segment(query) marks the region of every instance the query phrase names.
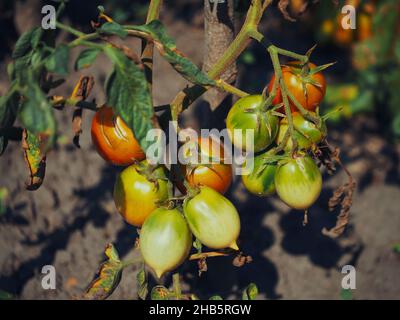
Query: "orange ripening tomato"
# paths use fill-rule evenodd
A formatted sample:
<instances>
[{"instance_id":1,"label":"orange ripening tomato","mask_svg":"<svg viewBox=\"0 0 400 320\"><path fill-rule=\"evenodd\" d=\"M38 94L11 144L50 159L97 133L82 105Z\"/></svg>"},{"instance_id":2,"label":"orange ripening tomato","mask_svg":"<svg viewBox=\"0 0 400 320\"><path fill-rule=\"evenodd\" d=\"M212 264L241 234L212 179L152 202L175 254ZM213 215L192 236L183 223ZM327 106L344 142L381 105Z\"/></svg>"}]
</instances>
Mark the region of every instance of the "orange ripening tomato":
<instances>
[{"instance_id":1,"label":"orange ripening tomato","mask_svg":"<svg viewBox=\"0 0 400 320\"><path fill-rule=\"evenodd\" d=\"M321 71L311 75L301 75L301 69L300 62L294 61L282 67L282 78L288 90L304 109L311 111L315 111L324 98L326 90L326 81ZM282 96L280 88L278 86L276 93L276 95L272 103L275 105L282 103ZM275 75L273 75L268 87L268 91L271 93L275 79ZM290 108L292 112L297 111L297 108L293 102L289 99ZM317 67L314 63L309 63L308 65L311 70ZM277 111L284 112L284 106ZM306 93L303 91L305 86Z\"/></svg>"},{"instance_id":2,"label":"orange ripening tomato","mask_svg":"<svg viewBox=\"0 0 400 320\"><path fill-rule=\"evenodd\" d=\"M207 186L223 194L228 190L232 180L232 168L230 164L224 164L224 149L222 144L215 139L209 137L207 138L202 137L198 139L197 145L200 157L205 157L206 159L210 159L209 163L202 164L201 159L198 164L194 164L182 165L181 167L186 180L191 186ZM184 194L186 191L182 184L177 184L178 187ZM213 164L211 159L215 160ZM220 161L220 163L216 162Z\"/></svg>"},{"instance_id":3,"label":"orange ripening tomato","mask_svg":"<svg viewBox=\"0 0 400 320\"><path fill-rule=\"evenodd\" d=\"M103 106L98 110L93 118L91 130L92 141L100 155L107 161L115 165L126 166L131 164L136 161L140 161L145 158L145 154L142 150L138 142L135 138L131 130L120 117L115 115L111 107Z\"/></svg>"}]
</instances>

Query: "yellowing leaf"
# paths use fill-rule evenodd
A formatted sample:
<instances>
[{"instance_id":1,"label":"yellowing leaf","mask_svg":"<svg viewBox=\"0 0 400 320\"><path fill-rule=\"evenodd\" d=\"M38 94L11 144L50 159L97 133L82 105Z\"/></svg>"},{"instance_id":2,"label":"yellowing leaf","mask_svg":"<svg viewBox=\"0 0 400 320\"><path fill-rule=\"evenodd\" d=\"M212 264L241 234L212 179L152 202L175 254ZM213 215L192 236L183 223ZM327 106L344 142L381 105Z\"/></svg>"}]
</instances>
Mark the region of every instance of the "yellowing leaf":
<instances>
[{"instance_id":1,"label":"yellowing leaf","mask_svg":"<svg viewBox=\"0 0 400 320\"><path fill-rule=\"evenodd\" d=\"M123 265L119 259L119 255L115 248L112 244L108 244L105 250L105 255L109 258L101 266L97 274L98 274L96 278L92 281L83 297L86 299L97 300L103 300L108 298L113 292L118 285L121 279L123 267Z\"/></svg>"},{"instance_id":2,"label":"yellowing leaf","mask_svg":"<svg viewBox=\"0 0 400 320\"><path fill-rule=\"evenodd\" d=\"M40 138L25 129L23 132L23 136L22 145L24 152L25 160L29 170L30 176L27 186L27 190L34 190L38 189L41 185L43 181L45 175L46 161L46 156L42 153L41 148L41 143Z\"/></svg>"}]
</instances>

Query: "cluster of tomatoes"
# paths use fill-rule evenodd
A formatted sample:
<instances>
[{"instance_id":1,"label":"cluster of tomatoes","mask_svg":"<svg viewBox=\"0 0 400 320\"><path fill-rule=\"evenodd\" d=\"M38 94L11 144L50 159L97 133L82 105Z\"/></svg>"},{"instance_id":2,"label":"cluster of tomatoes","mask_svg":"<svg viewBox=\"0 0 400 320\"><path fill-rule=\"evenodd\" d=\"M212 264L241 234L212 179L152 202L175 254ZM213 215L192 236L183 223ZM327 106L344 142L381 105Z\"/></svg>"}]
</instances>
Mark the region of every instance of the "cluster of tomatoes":
<instances>
[{"instance_id":1,"label":"cluster of tomatoes","mask_svg":"<svg viewBox=\"0 0 400 320\"><path fill-rule=\"evenodd\" d=\"M286 116L280 120L274 109L269 106L265 107L265 98L261 95L252 95L239 99L231 109L227 118L227 127L234 145L245 150L249 148L245 142L245 136L235 140L234 129L241 129L243 133L248 129L254 129L254 170L248 175L243 175L242 179L245 187L250 192L260 196L268 196L277 193L281 200L294 209L305 210L311 206L319 197L322 187L322 177L318 167L308 152L326 137L326 128L323 120L316 113L317 109L324 97L326 89L326 81L321 72L311 72L317 67L310 62L307 66L309 73L304 73L304 67L299 62L294 62L282 67L282 79L286 87L287 92L307 111L315 118L320 120L318 125L304 118L299 111L293 101L289 99L289 103L293 121L293 136L284 140L289 127ZM281 113L286 113L282 104L282 94L279 86L271 105ZM275 76L271 79L268 89L272 92ZM277 151L277 146L285 142L283 152ZM295 152L293 152L293 139L297 145Z\"/></svg>"},{"instance_id":2,"label":"cluster of tomatoes","mask_svg":"<svg viewBox=\"0 0 400 320\"><path fill-rule=\"evenodd\" d=\"M113 196L117 210L129 224L140 227L140 249L146 264L152 268L158 277L176 268L188 257L192 244L193 235L203 244L212 249L231 248L238 251L236 242L240 231L240 221L238 212L232 203L222 195L228 188L232 180L232 170L229 164L215 162L210 165L181 165L181 172L186 182L178 181L177 186L186 196L179 205L174 204L169 197L168 171L164 165L152 165L147 162L144 154L131 131L119 116L114 115L112 108L103 105L96 113L93 119L91 131L93 143L101 156L113 165L128 166L118 175L114 188ZM197 144L203 156L210 157L223 149L220 143L212 143L211 138L200 138Z\"/></svg>"},{"instance_id":3,"label":"cluster of tomatoes","mask_svg":"<svg viewBox=\"0 0 400 320\"><path fill-rule=\"evenodd\" d=\"M232 203L224 196L232 181L232 166L224 162L224 150L221 143L211 138L200 138L197 142L198 151L207 158L215 160L206 164L180 165L180 175L182 179L175 184L184 195L179 201L173 201L170 197L167 167L160 165L150 165L132 132L119 116L114 115L112 108L104 106L97 111L92 123L92 140L100 155L108 161L116 165L127 166L118 176L114 188L114 199L117 210L127 222L140 228L140 249L145 262L153 269L158 277L174 269L187 259L192 246L193 236L204 245L211 249L221 249L228 248L238 250L237 241L240 231L240 221L238 212ZM322 186L321 172L307 152L325 137L326 129L302 117L294 104L290 102L295 130L293 138L297 143L296 152L293 152L293 142L290 138L280 152L276 147L282 142L288 127L286 118L279 119L274 109L282 111L282 97L279 89L272 105L266 108L264 95L252 95L239 99L232 107L226 120L227 128L234 146L244 150L248 147L245 139L235 139L234 129L241 129L241 133L248 129L254 129L254 168L251 173L242 177L244 185L250 192L260 196L267 196L276 192L285 203L295 209L306 209L314 203L319 196ZM325 95L325 79L319 71L305 76L299 63L282 66L282 76L288 91L305 108L317 117L316 110ZM311 71L316 66L309 63L308 67ZM221 161L215 161L216 154Z\"/></svg>"}]
</instances>

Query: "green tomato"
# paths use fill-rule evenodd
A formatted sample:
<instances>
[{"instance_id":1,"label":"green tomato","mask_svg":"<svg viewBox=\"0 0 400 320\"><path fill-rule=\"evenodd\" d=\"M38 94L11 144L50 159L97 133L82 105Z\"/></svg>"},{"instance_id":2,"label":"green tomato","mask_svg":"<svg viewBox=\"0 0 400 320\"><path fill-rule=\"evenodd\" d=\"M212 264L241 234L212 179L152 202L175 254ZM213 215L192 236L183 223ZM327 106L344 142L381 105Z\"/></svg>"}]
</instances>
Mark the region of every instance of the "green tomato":
<instances>
[{"instance_id":1,"label":"green tomato","mask_svg":"<svg viewBox=\"0 0 400 320\"><path fill-rule=\"evenodd\" d=\"M168 187L166 179L165 167L160 167L155 170L153 174L158 177L157 182L149 180L147 176L141 172L138 164L134 164L124 169L120 174L119 174L114 187L113 195L115 204L118 211L128 223L138 227L140 227L151 212L157 208L156 203L168 199ZM140 165L142 165L147 160L143 160Z\"/></svg>"},{"instance_id":2,"label":"green tomato","mask_svg":"<svg viewBox=\"0 0 400 320\"><path fill-rule=\"evenodd\" d=\"M278 124L279 120L276 116L272 115L270 111L261 111L262 106L264 101L262 95L249 95L238 100L232 107L227 116L226 123L229 135L234 145L238 148L244 150L257 152L266 149L274 140L278 131ZM254 144L253 148L246 143L246 129L254 130ZM234 130L239 128L239 136Z\"/></svg>"},{"instance_id":3,"label":"green tomato","mask_svg":"<svg viewBox=\"0 0 400 320\"><path fill-rule=\"evenodd\" d=\"M236 209L230 201L218 192L206 186L201 186L198 194L191 198L186 199L183 206L183 211L191 231L199 241L208 247L214 249L220 249L229 247L233 249L238 250L236 241L240 232L240 220L239 215Z\"/></svg>"},{"instance_id":4,"label":"green tomato","mask_svg":"<svg viewBox=\"0 0 400 320\"><path fill-rule=\"evenodd\" d=\"M140 233L140 249L145 263L154 270L159 279L165 272L172 271L184 262L188 256L192 245L192 235L186 222L182 214L176 209L169 210L164 208L158 208L151 213L144 223Z\"/></svg>"},{"instance_id":5,"label":"green tomato","mask_svg":"<svg viewBox=\"0 0 400 320\"><path fill-rule=\"evenodd\" d=\"M314 123L303 118L302 115L296 112L292 114L294 130L294 137L298 143L298 149L303 150L309 149L312 145L317 144L327 135L327 130L324 121L320 130ZM281 143L288 129L288 123L286 118L283 118L280 123L279 130L277 138L277 144ZM292 140L289 138L285 146L285 150L291 150L292 146Z\"/></svg>"},{"instance_id":6,"label":"green tomato","mask_svg":"<svg viewBox=\"0 0 400 320\"><path fill-rule=\"evenodd\" d=\"M304 156L286 161L279 165L275 175L275 184L277 193L283 202L284 202L289 206L295 209L304 210L310 207L318 198L322 189L322 177L318 168L312 159L308 156Z\"/></svg>"},{"instance_id":7,"label":"green tomato","mask_svg":"<svg viewBox=\"0 0 400 320\"><path fill-rule=\"evenodd\" d=\"M277 167L277 164L265 164L264 160L270 152L268 152L263 154L259 155L254 158L254 166L253 170L250 174L246 175L242 175L242 180L244 185L248 191L256 195L261 196L265 196L272 195L275 191L275 187L274 178Z\"/></svg>"}]
</instances>

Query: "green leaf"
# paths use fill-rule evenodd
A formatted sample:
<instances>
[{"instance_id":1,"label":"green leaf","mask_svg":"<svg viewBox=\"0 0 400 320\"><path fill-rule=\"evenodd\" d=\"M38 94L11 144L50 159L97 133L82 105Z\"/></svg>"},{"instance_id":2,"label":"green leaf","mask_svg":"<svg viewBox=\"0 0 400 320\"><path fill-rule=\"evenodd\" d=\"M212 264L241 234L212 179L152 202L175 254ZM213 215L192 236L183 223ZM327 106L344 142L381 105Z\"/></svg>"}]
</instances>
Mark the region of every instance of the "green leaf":
<instances>
[{"instance_id":1,"label":"green leaf","mask_svg":"<svg viewBox=\"0 0 400 320\"><path fill-rule=\"evenodd\" d=\"M80 69L89 67L96 59L101 50L96 48L88 48L90 49L83 50L79 55L75 62L75 70L80 70Z\"/></svg>"},{"instance_id":2,"label":"green leaf","mask_svg":"<svg viewBox=\"0 0 400 320\"><path fill-rule=\"evenodd\" d=\"M138 295L140 299L145 300L148 293L148 288L147 277L145 269L145 265L143 264L141 268L137 274L136 279L137 279Z\"/></svg>"},{"instance_id":3,"label":"green leaf","mask_svg":"<svg viewBox=\"0 0 400 320\"><path fill-rule=\"evenodd\" d=\"M19 95L15 87L15 81L9 89L8 93L5 95L0 97L0 155L2 155L8 143L8 139L4 136L6 132L14 123L18 112L19 104Z\"/></svg>"},{"instance_id":4,"label":"green leaf","mask_svg":"<svg viewBox=\"0 0 400 320\"><path fill-rule=\"evenodd\" d=\"M400 136L400 113L398 113L395 117L392 122L392 129L394 134L398 137Z\"/></svg>"},{"instance_id":5,"label":"green leaf","mask_svg":"<svg viewBox=\"0 0 400 320\"><path fill-rule=\"evenodd\" d=\"M8 191L7 188L3 187L0 187L0 215L4 214L6 212L7 206Z\"/></svg>"},{"instance_id":6,"label":"green leaf","mask_svg":"<svg viewBox=\"0 0 400 320\"><path fill-rule=\"evenodd\" d=\"M144 32L150 35L153 40L155 41L156 47L162 56L170 63L173 68L189 81L196 84L204 86L215 85L215 81L211 79L204 73L189 59L177 50L175 42L166 32L165 28L161 22L157 20L154 20L147 24L140 26L129 26L128 29L140 31Z\"/></svg>"},{"instance_id":7,"label":"green leaf","mask_svg":"<svg viewBox=\"0 0 400 320\"><path fill-rule=\"evenodd\" d=\"M11 294L3 290L0 290L0 300L10 300L14 299L14 296Z\"/></svg>"},{"instance_id":8,"label":"green leaf","mask_svg":"<svg viewBox=\"0 0 400 320\"><path fill-rule=\"evenodd\" d=\"M57 47L56 47L54 51L50 56L46 58L45 64L46 68L49 72L55 73L60 75L64 75L68 74L68 66L70 50L68 46L63 44L62 44Z\"/></svg>"},{"instance_id":9,"label":"green leaf","mask_svg":"<svg viewBox=\"0 0 400 320\"><path fill-rule=\"evenodd\" d=\"M125 38L128 34L128 33L124 28L123 26L115 22L107 22L103 24L98 30L101 34L111 35L115 35L121 37L121 38Z\"/></svg>"},{"instance_id":10,"label":"green leaf","mask_svg":"<svg viewBox=\"0 0 400 320\"><path fill-rule=\"evenodd\" d=\"M400 243L397 244L393 246L393 251L398 254L400 254Z\"/></svg>"},{"instance_id":11,"label":"green leaf","mask_svg":"<svg viewBox=\"0 0 400 320\"><path fill-rule=\"evenodd\" d=\"M151 97L144 73L118 49L110 47L106 47L104 51L109 58L114 62L114 70L108 79L106 85L106 90L108 99L107 103L114 108L115 112L119 115L132 130L136 138L144 151L151 145L152 141L146 141L146 136L149 130L152 129L152 119L154 115Z\"/></svg>"},{"instance_id":12,"label":"green leaf","mask_svg":"<svg viewBox=\"0 0 400 320\"><path fill-rule=\"evenodd\" d=\"M25 160L29 170L30 178L27 184L27 190L35 190L39 188L42 184L45 176L46 160L45 156L41 150L41 142L40 138L26 130L24 130L23 137L23 145Z\"/></svg>"},{"instance_id":13,"label":"green leaf","mask_svg":"<svg viewBox=\"0 0 400 320\"><path fill-rule=\"evenodd\" d=\"M10 88L6 95L0 97L0 130L5 129L13 125L14 121L15 121L18 110L19 102L19 95L15 87L15 82Z\"/></svg>"},{"instance_id":14,"label":"green leaf","mask_svg":"<svg viewBox=\"0 0 400 320\"><path fill-rule=\"evenodd\" d=\"M211 300L223 300L223 298L222 297L218 295L213 295L215 296L212 296L208 299Z\"/></svg>"},{"instance_id":15,"label":"green leaf","mask_svg":"<svg viewBox=\"0 0 400 320\"><path fill-rule=\"evenodd\" d=\"M119 256L117 252L112 244L108 244L106 248L105 253L108 258L101 266L98 272L98 276L93 280L84 294L84 298L94 300L103 300L109 297L113 292L120 282L122 274L123 268L122 262L118 259L115 259Z\"/></svg>"},{"instance_id":16,"label":"green leaf","mask_svg":"<svg viewBox=\"0 0 400 320\"><path fill-rule=\"evenodd\" d=\"M353 300L353 298L352 291L349 289L341 289L340 296L341 299L344 300Z\"/></svg>"},{"instance_id":17,"label":"green leaf","mask_svg":"<svg viewBox=\"0 0 400 320\"><path fill-rule=\"evenodd\" d=\"M42 35L43 33L43 29L39 27L37 27L23 33L17 41L13 52L12 57L13 59L17 59L24 56L29 53L31 49L35 49L39 43Z\"/></svg>"},{"instance_id":18,"label":"green leaf","mask_svg":"<svg viewBox=\"0 0 400 320\"><path fill-rule=\"evenodd\" d=\"M243 292L242 295L242 300L255 300L258 294L258 289L256 285L257 284L252 283L251 282Z\"/></svg>"},{"instance_id":19,"label":"green leaf","mask_svg":"<svg viewBox=\"0 0 400 320\"><path fill-rule=\"evenodd\" d=\"M171 294L167 288L161 285L158 285L152 288L150 296L151 296L151 300L169 300L170 294Z\"/></svg>"},{"instance_id":20,"label":"green leaf","mask_svg":"<svg viewBox=\"0 0 400 320\"><path fill-rule=\"evenodd\" d=\"M36 82L32 81L23 89L22 93L25 99L19 111L18 118L26 129L35 135L42 136L43 140L46 139L45 148L46 150L54 145L56 133L56 123L53 112L53 108L47 99L47 98Z\"/></svg>"}]
</instances>

